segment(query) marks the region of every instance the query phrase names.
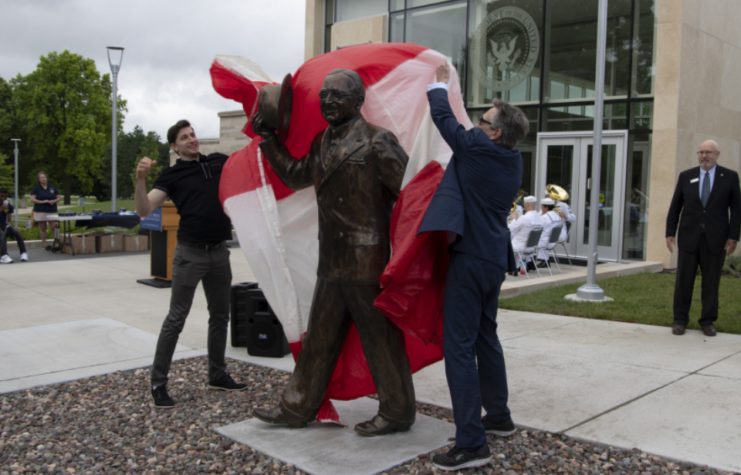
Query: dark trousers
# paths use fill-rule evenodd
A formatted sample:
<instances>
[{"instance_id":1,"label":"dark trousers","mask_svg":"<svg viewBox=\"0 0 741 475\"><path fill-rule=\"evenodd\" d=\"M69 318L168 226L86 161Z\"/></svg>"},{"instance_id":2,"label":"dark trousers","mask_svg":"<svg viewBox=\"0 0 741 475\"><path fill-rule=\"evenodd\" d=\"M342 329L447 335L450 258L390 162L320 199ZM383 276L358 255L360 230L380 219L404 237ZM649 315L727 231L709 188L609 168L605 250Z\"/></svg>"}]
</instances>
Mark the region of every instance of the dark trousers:
<instances>
[{"instance_id":1,"label":"dark trousers","mask_svg":"<svg viewBox=\"0 0 741 475\"><path fill-rule=\"evenodd\" d=\"M12 227L7 226L5 231L0 230L0 256L7 254L7 243L6 241L8 237L14 237L17 241L19 250L21 254L27 252L24 241L19 231Z\"/></svg>"},{"instance_id":2,"label":"dark trousers","mask_svg":"<svg viewBox=\"0 0 741 475\"><path fill-rule=\"evenodd\" d=\"M211 381L221 378L226 373L225 353L228 327L232 273L229 258L230 253L224 242L208 250L195 249L178 244L175 250L172 275L172 289L169 313L165 319L158 340L151 376L152 386L159 386L168 383L168 374L177 342L190 310L197 285L201 280L207 301L209 314L208 339L208 374Z\"/></svg>"},{"instance_id":3,"label":"dark trousers","mask_svg":"<svg viewBox=\"0 0 741 475\"><path fill-rule=\"evenodd\" d=\"M700 326L708 326L718 319L718 295L721 273L725 258L725 251L718 253L711 253L707 245L706 237L702 233L698 248L695 252L685 252L678 249L678 261L673 310L675 323L689 324L689 314L698 265L701 271L701 294L702 310L699 322Z\"/></svg>"},{"instance_id":4,"label":"dark trousers","mask_svg":"<svg viewBox=\"0 0 741 475\"><path fill-rule=\"evenodd\" d=\"M506 271L495 264L464 253L452 252L447 275L443 306L444 324L444 350L446 374L452 401L456 431L456 446L464 448L476 448L486 443L486 434L481 421L481 409L483 405L488 417L497 422L505 420L511 415L508 406L508 390L505 363L502 348L498 338L496 321L499 293Z\"/></svg>"},{"instance_id":5,"label":"dark trousers","mask_svg":"<svg viewBox=\"0 0 741 475\"><path fill-rule=\"evenodd\" d=\"M351 322L355 323L379 399L379 416L388 421L410 426L415 421L416 405L409 361L406 352L403 332L374 306L374 301L380 292L379 285L339 284L318 277L314 293L307 332L302 344L295 369L283 394L280 405L283 413L290 421L309 422L315 419L343 347Z\"/></svg>"}]
</instances>

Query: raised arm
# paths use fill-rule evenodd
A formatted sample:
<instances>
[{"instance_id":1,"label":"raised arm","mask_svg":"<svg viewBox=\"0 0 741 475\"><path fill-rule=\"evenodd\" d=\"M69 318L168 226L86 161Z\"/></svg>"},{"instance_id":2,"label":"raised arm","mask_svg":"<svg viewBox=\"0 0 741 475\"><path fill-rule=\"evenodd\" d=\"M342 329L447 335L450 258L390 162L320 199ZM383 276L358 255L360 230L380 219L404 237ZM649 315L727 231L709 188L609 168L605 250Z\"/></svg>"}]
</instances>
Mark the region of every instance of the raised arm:
<instances>
[{"instance_id":1,"label":"raised arm","mask_svg":"<svg viewBox=\"0 0 741 475\"><path fill-rule=\"evenodd\" d=\"M146 184L146 177L154 165L156 165L156 161L143 156L139 162L136 169L135 204L137 214L141 217L147 216L162 205L167 197L167 193L159 189L152 189L147 195Z\"/></svg>"},{"instance_id":2,"label":"raised arm","mask_svg":"<svg viewBox=\"0 0 741 475\"><path fill-rule=\"evenodd\" d=\"M311 158L311 154L319 153L320 142L316 139L313 143L309 155L300 160L293 158L285 147L278 142L276 134L265 127L261 114L257 113L253 119L253 130L265 139L259 146L262 152L268 160L272 168L278 176L285 184L290 189L296 191L313 185L313 170L314 162Z\"/></svg>"},{"instance_id":3,"label":"raised arm","mask_svg":"<svg viewBox=\"0 0 741 475\"><path fill-rule=\"evenodd\" d=\"M443 138L453 151L456 157L462 157L470 141L468 136L471 132L466 130L457 120L449 104L447 84L450 76L449 66L446 62L437 67L437 79L438 83L431 85L428 91L428 99L430 103L430 110L433 121L440 132ZM443 83L446 87L441 87Z\"/></svg>"}]
</instances>

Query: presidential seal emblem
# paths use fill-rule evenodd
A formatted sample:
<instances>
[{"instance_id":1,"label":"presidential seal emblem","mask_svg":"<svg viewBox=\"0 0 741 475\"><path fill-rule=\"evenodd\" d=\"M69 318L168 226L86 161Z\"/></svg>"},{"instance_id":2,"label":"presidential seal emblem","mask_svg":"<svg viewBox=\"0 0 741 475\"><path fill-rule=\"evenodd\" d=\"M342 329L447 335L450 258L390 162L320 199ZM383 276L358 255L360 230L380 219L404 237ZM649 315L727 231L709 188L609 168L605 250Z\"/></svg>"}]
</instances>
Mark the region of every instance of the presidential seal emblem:
<instances>
[{"instance_id":1,"label":"presidential seal emblem","mask_svg":"<svg viewBox=\"0 0 741 475\"><path fill-rule=\"evenodd\" d=\"M518 85L527 78L538 60L540 41L537 24L529 14L520 8L510 6L497 9L488 14L477 28L471 45L470 58L475 78L488 89L495 91L506 91Z\"/></svg>"}]
</instances>

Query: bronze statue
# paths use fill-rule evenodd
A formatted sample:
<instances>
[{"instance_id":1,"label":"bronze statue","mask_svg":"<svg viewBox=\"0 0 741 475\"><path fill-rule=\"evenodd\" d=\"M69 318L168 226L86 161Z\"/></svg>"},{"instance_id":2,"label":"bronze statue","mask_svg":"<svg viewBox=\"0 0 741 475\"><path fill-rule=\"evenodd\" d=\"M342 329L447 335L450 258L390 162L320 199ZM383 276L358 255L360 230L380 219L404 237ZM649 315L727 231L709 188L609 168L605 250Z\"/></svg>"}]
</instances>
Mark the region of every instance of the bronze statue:
<instances>
[{"instance_id":1,"label":"bronze statue","mask_svg":"<svg viewBox=\"0 0 741 475\"><path fill-rule=\"evenodd\" d=\"M390 257L389 228L393 206L398 197L408 158L393 133L365 121L360 112L365 96L365 87L359 75L351 70L338 69L327 74L320 95L321 113L330 126L315 137L308 155L300 160L293 159L272 130L281 126L269 127L262 113L257 113L252 122L254 131L266 139L259 146L277 174L290 189L297 190L314 185L317 198L319 217L319 259L316 284L307 331L294 371L277 407L268 410L256 409L254 415L264 422L287 425L291 428L302 428L315 419L343 346L351 321L355 323L380 401L378 414L371 420L356 425L355 431L364 436L377 436L409 430L415 419L415 397L409 362L402 331L373 305L380 291L378 280Z\"/></svg>"}]
</instances>

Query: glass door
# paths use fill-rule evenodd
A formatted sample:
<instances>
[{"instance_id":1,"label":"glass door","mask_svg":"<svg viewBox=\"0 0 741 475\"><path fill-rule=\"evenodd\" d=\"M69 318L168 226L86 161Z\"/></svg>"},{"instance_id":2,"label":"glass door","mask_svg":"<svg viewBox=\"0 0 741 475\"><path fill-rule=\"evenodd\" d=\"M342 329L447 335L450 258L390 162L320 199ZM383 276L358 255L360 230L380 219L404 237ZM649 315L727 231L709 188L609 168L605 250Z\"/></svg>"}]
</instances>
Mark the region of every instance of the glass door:
<instances>
[{"instance_id":1,"label":"glass door","mask_svg":"<svg viewBox=\"0 0 741 475\"><path fill-rule=\"evenodd\" d=\"M576 221L571 225L566 246L570 256L586 259L589 253L589 240L591 184L591 162L593 150L593 135L587 131L578 133L543 133L538 135L538 153L536 169L536 196L540 201L545 195L545 185L555 184L565 189L570 194L567 202L576 216ZM624 168L627 139L627 131L605 131L603 134L598 225L598 255L600 260L618 261L621 251L622 221L624 198Z\"/></svg>"}]
</instances>

